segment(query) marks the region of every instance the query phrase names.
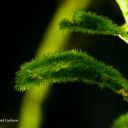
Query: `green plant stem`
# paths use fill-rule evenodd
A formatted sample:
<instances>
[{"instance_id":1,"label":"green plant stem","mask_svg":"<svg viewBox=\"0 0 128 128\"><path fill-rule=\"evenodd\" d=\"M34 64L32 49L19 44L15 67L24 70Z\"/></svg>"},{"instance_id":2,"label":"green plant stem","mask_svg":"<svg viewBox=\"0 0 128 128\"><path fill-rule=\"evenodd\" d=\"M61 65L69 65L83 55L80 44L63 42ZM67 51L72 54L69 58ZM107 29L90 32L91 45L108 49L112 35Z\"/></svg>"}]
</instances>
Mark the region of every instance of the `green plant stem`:
<instances>
[{"instance_id":1,"label":"green plant stem","mask_svg":"<svg viewBox=\"0 0 128 128\"><path fill-rule=\"evenodd\" d=\"M124 34L126 35L118 35L120 38L128 44L128 34Z\"/></svg>"},{"instance_id":2,"label":"green plant stem","mask_svg":"<svg viewBox=\"0 0 128 128\"><path fill-rule=\"evenodd\" d=\"M127 25L125 22L121 27L121 28L125 33L126 31L126 33L122 35L117 35L128 44L128 38Z\"/></svg>"},{"instance_id":3,"label":"green plant stem","mask_svg":"<svg viewBox=\"0 0 128 128\"><path fill-rule=\"evenodd\" d=\"M65 2L61 4L54 16L48 28L48 29L44 35L43 39L39 48L39 51L37 52L37 56L41 56L43 54L49 51L51 52L63 49L66 44L68 38L70 37L69 32L65 32L59 31L58 27L57 26L58 23L62 17L63 16L69 17L69 18L73 16L74 10L79 9L85 8L89 4L89 0L79 0L79 3L78 0L65 0ZM18 128L39 128L39 126L44 117L43 112L41 112L42 108L42 103L43 101L47 96L50 90L50 88L49 86L45 86L40 88L40 87L33 89L29 90L24 96L20 114L19 124Z\"/></svg>"},{"instance_id":4,"label":"green plant stem","mask_svg":"<svg viewBox=\"0 0 128 128\"><path fill-rule=\"evenodd\" d=\"M128 0L116 0L116 1L120 8L124 17L126 24L125 22L125 27L122 29L127 32L125 33L127 34L121 35L118 36L128 44Z\"/></svg>"},{"instance_id":5,"label":"green plant stem","mask_svg":"<svg viewBox=\"0 0 128 128\"><path fill-rule=\"evenodd\" d=\"M116 1L120 8L123 14L125 20L127 24L127 32L128 30L128 0L116 0Z\"/></svg>"}]
</instances>

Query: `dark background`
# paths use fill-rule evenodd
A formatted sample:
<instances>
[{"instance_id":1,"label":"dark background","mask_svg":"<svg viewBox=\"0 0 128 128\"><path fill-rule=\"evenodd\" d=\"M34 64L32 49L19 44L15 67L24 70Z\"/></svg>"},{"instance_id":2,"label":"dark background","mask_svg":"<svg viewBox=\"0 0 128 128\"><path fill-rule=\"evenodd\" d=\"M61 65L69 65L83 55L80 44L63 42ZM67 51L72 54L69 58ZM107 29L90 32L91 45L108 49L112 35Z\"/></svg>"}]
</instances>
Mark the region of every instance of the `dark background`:
<instances>
[{"instance_id":1,"label":"dark background","mask_svg":"<svg viewBox=\"0 0 128 128\"><path fill-rule=\"evenodd\" d=\"M15 84L15 73L23 62L28 61L34 57L40 42L42 36L47 26L60 2L59 0L46 0L38 1L15 1L7 2L3 3L3 6L1 18L1 43L0 47L1 57L0 73L1 78L0 91L0 97L1 101L0 110L0 119L7 118L18 118L22 99L24 93L16 92L13 88ZM48 128L53 127L60 128L96 128L94 127L103 128L107 128L111 126L113 120L119 115L124 112L128 111L128 104L124 101L123 101L121 96L117 95L109 90L105 89L102 90L96 86L86 86L82 83L68 83L65 85L61 84L57 84L53 86L46 103L46 106L44 106L46 116L45 121L44 128ZM120 71L128 79L128 45L120 39L116 37L106 36L97 36L85 35L78 33L73 33L69 41L68 49L75 48L80 49L87 52L91 55L100 60L110 65L112 65ZM92 0L91 4L87 10L97 12L97 14L104 15L109 17L120 25L123 24L124 20L119 9L119 8L115 2L111 0Z\"/></svg>"}]
</instances>

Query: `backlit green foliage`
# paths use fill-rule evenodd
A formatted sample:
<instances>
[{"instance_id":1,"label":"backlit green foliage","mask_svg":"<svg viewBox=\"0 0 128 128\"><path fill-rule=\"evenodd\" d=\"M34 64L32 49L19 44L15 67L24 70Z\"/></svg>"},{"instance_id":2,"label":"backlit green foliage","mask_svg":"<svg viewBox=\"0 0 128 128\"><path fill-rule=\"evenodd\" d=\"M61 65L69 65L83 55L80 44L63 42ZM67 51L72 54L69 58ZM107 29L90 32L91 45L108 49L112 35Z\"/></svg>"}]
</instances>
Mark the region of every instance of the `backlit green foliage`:
<instances>
[{"instance_id":1,"label":"backlit green foliage","mask_svg":"<svg viewBox=\"0 0 128 128\"><path fill-rule=\"evenodd\" d=\"M117 93L118 93L124 96L127 96L128 86L128 81L115 69L110 66L108 66L101 62L99 62L95 59L83 52L75 50L71 50L71 51L58 52L45 54L45 55L39 58L33 59L33 60L22 65L20 69L21 70L16 73L16 84L15 88L20 91L23 91L34 87L47 85L55 83L59 83L64 82L64 83L69 82L81 81L87 84L94 84L99 85L102 89L102 87L106 87L111 89Z\"/></svg>"},{"instance_id":2,"label":"backlit green foliage","mask_svg":"<svg viewBox=\"0 0 128 128\"><path fill-rule=\"evenodd\" d=\"M126 114L121 115L114 123L112 127L113 128L128 128L128 113L124 113Z\"/></svg>"},{"instance_id":3,"label":"backlit green foliage","mask_svg":"<svg viewBox=\"0 0 128 128\"><path fill-rule=\"evenodd\" d=\"M63 19L60 23L60 28L63 29L69 29L71 31L86 33L92 34L96 34L111 35L117 35L123 33L122 29L115 23L111 20L105 17L97 15L95 13L80 11L76 11L78 12L75 12L74 16L72 20L72 21L67 20L69 19Z\"/></svg>"},{"instance_id":4,"label":"backlit green foliage","mask_svg":"<svg viewBox=\"0 0 128 128\"><path fill-rule=\"evenodd\" d=\"M127 24L127 32L128 30L128 0L116 0L116 1L119 6L121 10L125 20Z\"/></svg>"},{"instance_id":5,"label":"backlit green foliage","mask_svg":"<svg viewBox=\"0 0 128 128\"><path fill-rule=\"evenodd\" d=\"M96 34L107 35L118 36L122 39L127 43L128 43L128 33L123 28L119 26L111 20L108 18L101 16L95 14L95 13L80 11L76 11L74 14L74 18L73 16L72 20L64 19L60 22L60 29L66 29L72 32L79 32L91 34Z\"/></svg>"}]
</instances>

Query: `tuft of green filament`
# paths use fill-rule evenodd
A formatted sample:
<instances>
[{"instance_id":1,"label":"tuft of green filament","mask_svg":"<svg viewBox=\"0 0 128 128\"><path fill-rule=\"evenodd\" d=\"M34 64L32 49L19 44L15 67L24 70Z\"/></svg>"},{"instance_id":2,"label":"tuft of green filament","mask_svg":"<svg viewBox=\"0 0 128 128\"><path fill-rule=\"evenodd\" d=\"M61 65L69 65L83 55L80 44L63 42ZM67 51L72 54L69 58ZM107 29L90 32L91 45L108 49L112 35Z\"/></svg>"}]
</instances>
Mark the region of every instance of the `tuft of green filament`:
<instances>
[{"instance_id":1,"label":"tuft of green filament","mask_svg":"<svg viewBox=\"0 0 128 128\"><path fill-rule=\"evenodd\" d=\"M128 43L128 34L127 29L122 28L122 26L118 26L115 22L106 17L95 14L96 13L81 11L76 11L73 16L72 20L66 19L66 18L61 21L59 25L60 25L60 29L64 29L68 30L72 32L78 32L91 34L104 35L118 36L119 37L127 43Z\"/></svg>"},{"instance_id":2,"label":"tuft of green filament","mask_svg":"<svg viewBox=\"0 0 128 128\"><path fill-rule=\"evenodd\" d=\"M111 35L115 35L115 36L119 34L123 34L124 33L120 26L119 26L111 20L110 19L103 16L100 16L96 14L91 12L77 11L74 14L74 16L71 21L67 19L63 19L60 23L60 29L67 29L74 32L79 32L92 34L96 34Z\"/></svg>"},{"instance_id":3,"label":"tuft of green filament","mask_svg":"<svg viewBox=\"0 0 128 128\"><path fill-rule=\"evenodd\" d=\"M128 81L122 76L120 72L115 69L111 66L108 66L102 62L100 62L95 59L84 52L76 50L73 50L69 51L64 51L44 54L42 57L36 58L32 60L21 65L20 69L16 74L16 84L15 89L19 91L24 91L35 87L49 85L55 83L63 83L79 81L79 82L83 82L87 84L94 84L98 85L102 88L105 87L109 88L115 92L127 97L128 85Z\"/></svg>"}]
</instances>

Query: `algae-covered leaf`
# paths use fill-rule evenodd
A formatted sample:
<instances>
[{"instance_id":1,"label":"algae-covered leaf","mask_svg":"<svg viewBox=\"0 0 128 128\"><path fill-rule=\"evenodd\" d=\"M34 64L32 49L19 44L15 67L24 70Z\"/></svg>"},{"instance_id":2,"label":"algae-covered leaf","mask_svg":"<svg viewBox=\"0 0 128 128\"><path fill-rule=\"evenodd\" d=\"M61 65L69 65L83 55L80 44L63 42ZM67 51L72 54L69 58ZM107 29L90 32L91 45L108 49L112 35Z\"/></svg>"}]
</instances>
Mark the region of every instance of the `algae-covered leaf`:
<instances>
[{"instance_id":1,"label":"algae-covered leaf","mask_svg":"<svg viewBox=\"0 0 128 128\"><path fill-rule=\"evenodd\" d=\"M124 96L126 96L128 91L128 81L122 76L120 72L115 69L111 66L109 66L103 63L98 61L86 53L85 53L81 51L74 50L70 50L72 51L67 51L57 52L45 54L41 57L33 59L33 60L22 65L20 69L16 74L16 84L15 89L22 91L35 87L53 84L54 83L60 83L65 82L63 83L69 82L73 82L77 81L86 83L87 84L94 84L98 85L102 88L104 87L109 88L115 92Z\"/></svg>"}]
</instances>

